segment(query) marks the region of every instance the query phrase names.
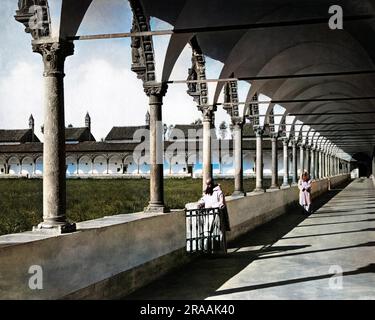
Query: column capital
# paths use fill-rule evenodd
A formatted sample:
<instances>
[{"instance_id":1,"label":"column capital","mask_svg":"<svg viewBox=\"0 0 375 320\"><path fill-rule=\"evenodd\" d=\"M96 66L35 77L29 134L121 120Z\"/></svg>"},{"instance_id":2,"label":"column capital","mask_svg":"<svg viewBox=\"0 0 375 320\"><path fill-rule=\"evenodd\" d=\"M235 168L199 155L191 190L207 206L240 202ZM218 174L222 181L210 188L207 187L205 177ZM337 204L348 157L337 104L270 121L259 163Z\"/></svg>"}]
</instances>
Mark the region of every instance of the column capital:
<instances>
[{"instance_id":1,"label":"column capital","mask_svg":"<svg viewBox=\"0 0 375 320\"><path fill-rule=\"evenodd\" d=\"M202 106L198 106L199 111L201 111L203 116L203 121L209 122L213 122L215 114L216 109L217 111L217 106L201 105Z\"/></svg>"},{"instance_id":2,"label":"column capital","mask_svg":"<svg viewBox=\"0 0 375 320\"><path fill-rule=\"evenodd\" d=\"M277 132L278 133L273 132L269 134L271 135L270 136L271 140L277 140L279 137L279 133Z\"/></svg>"},{"instance_id":3,"label":"column capital","mask_svg":"<svg viewBox=\"0 0 375 320\"><path fill-rule=\"evenodd\" d=\"M64 76L64 67L65 59L69 56L74 55L74 46L73 42L65 41L60 41L58 42L42 42L44 43L33 42L32 45L33 52L41 54L43 58L44 66L44 76L46 77L55 75L59 75Z\"/></svg>"},{"instance_id":4,"label":"column capital","mask_svg":"<svg viewBox=\"0 0 375 320\"><path fill-rule=\"evenodd\" d=\"M255 126L254 125L253 130L257 137L262 136L263 136L264 132L264 128L263 128L259 126Z\"/></svg>"},{"instance_id":5,"label":"column capital","mask_svg":"<svg viewBox=\"0 0 375 320\"><path fill-rule=\"evenodd\" d=\"M243 127L244 123L243 118L241 117L232 117L231 119L232 123L234 126L238 126Z\"/></svg>"},{"instance_id":6,"label":"column capital","mask_svg":"<svg viewBox=\"0 0 375 320\"><path fill-rule=\"evenodd\" d=\"M290 140L289 138L285 137L283 137L282 140L283 144L286 145L284 144L288 145Z\"/></svg>"},{"instance_id":7,"label":"column capital","mask_svg":"<svg viewBox=\"0 0 375 320\"><path fill-rule=\"evenodd\" d=\"M168 85L165 83L149 82L145 82L143 86L144 86L144 92L145 92L147 96L158 96L163 97L167 94Z\"/></svg>"}]
</instances>

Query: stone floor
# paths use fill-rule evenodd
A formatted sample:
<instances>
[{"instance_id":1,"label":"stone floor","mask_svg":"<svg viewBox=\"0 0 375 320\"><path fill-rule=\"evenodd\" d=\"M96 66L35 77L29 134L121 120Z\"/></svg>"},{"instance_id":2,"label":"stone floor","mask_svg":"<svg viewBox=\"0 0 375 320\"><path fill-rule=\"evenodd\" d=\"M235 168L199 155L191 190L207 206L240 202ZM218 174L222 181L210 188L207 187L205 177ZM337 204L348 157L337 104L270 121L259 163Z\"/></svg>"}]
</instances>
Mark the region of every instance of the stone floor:
<instances>
[{"instance_id":1,"label":"stone floor","mask_svg":"<svg viewBox=\"0 0 375 320\"><path fill-rule=\"evenodd\" d=\"M128 299L219 299L346 299L375 299L375 189L370 179L358 179L340 189L332 190L315 202L315 212L308 217L295 210L259 228L230 245L230 253L225 256L200 258L125 298ZM336 276L342 271L342 277Z\"/></svg>"}]
</instances>

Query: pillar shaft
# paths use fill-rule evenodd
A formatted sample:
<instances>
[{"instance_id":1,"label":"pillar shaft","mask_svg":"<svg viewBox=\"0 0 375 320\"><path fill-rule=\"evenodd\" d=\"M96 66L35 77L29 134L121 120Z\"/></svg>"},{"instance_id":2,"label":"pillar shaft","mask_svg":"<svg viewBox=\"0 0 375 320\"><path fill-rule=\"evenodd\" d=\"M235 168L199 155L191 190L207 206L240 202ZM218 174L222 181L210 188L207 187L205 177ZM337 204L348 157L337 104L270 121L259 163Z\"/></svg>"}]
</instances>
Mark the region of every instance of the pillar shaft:
<instances>
[{"instance_id":1,"label":"pillar shaft","mask_svg":"<svg viewBox=\"0 0 375 320\"><path fill-rule=\"evenodd\" d=\"M277 137L276 135L272 135L271 138L272 152L272 162L271 167L272 165L271 172L272 173L271 180L271 189L277 189L279 188L278 183L278 158L277 141Z\"/></svg>"},{"instance_id":2,"label":"pillar shaft","mask_svg":"<svg viewBox=\"0 0 375 320\"><path fill-rule=\"evenodd\" d=\"M305 164L305 168L311 175L311 159L310 155L311 157L310 147L308 146L306 146L306 153Z\"/></svg>"},{"instance_id":3,"label":"pillar shaft","mask_svg":"<svg viewBox=\"0 0 375 320\"><path fill-rule=\"evenodd\" d=\"M303 172L304 168L304 148L302 144L300 144L300 176Z\"/></svg>"},{"instance_id":4,"label":"pillar shaft","mask_svg":"<svg viewBox=\"0 0 375 320\"><path fill-rule=\"evenodd\" d=\"M264 191L263 182L263 129L259 128L254 129L254 130L256 134L256 187L254 191L257 192L262 192Z\"/></svg>"},{"instance_id":5,"label":"pillar shaft","mask_svg":"<svg viewBox=\"0 0 375 320\"><path fill-rule=\"evenodd\" d=\"M162 107L163 97L166 93L167 87L161 84L153 83L155 84L145 85L145 91L149 98L150 129L150 156L149 160L150 166L150 201L148 207L145 208L145 212L160 212L162 213L167 211L164 202L163 166L164 160L163 134L162 115Z\"/></svg>"},{"instance_id":6,"label":"pillar shaft","mask_svg":"<svg viewBox=\"0 0 375 320\"><path fill-rule=\"evenodd\" d=\"M315 179L316 178L315 171L315 157L314 150L315 149L311 148L310 153L310 168L311 172L310 173L311 179Z\"/></svg>"},{"instance_id":7,"label":"pillar shaft","mask_svg":"<svg viewBox=\"0 0 375 320\"><path fill-rule=\"evenodd\" d=\"M293 171L292 184L297 184L298 180L298 173L297 156L297 146L295 141L292 141L292 163Z\"/></svg>"},{"instance_id":8,"label":"pillar shaft","mask_svg":"<svg viewBox=\"0 0 375 320\"><path fill-rule=\"evenodd\" d=\"M315 170L315 179L319 179L319 157L318 159L319 154L317 149L315 147L314 152L314 158L315 162L314 166Z\"/></svg>"},{"instance_id":9,"label":"pillar shaft","mask_svg":"<svg viewBox=\"0 0 375 320\"><path fill-rule=\"evenodd\" d=\"M234 163L235 167L234 182L234 191L233 195L236 196L241 195L245 195L243 183L243 155L242 136L242 132L243 126L242 122L238 121L233 121L234 127L233 125L234 153Z\"/></svg>"},{"instance_id":10,"label":"pillar shaft","mask_svg":"<svg viewBox=\"0 0 375 320\"><path fill-rule=\"evenodd\" d=\"M36 173L36 159L33 159L33 163L32 170L33 175L37 174Z\"/></svg>"},{"instance_id":11,"label":"pillar shaft","mask_svg":"<svg viewBox=\"0 0 375 320\"><path fill-rule=\"evenodd\" d=\"M283 187L285 187L289 186L289 168L288 149L288 142L289 142L286 138L284 139L283 140L283 164L284 168L283 179Z\"/></svg>"},{"instance_id":12,"label":"pillar shaft","mask_svg":"<svg viewBox=\"0 0 375 320\"><path fill-rule=\"evenodd\" d=\"M320 177L321 179L324 178L324 162L323 151L321 150L319 151L320 159Z\"/></svg>"},{"instance_id":13,"label":"pillar shaft","mask_svg":"<svg viewBox=\"0 0 375 320\"><path fill-rule=\"evenodd\" d=\"M43 229L55 229L60 232L69 232L75 230L75 225L67 222L65 213L66 209L66 184L65 179L66 175L65 144L64 92L64 66L66 57L74 53L74 44L67 42L56 42L33 45L33 51L41 54L44 62L44 138L43 164L44 166L43 175L43 222L37 227Z\"/></svg>"},{"instance_id":14,"label":"pillar shaft","mask_svg":"<svg viewBox=\"0 0 375 320\"><path fill-rule=\"evenodd\" d=\"M206 181L213 178L212 161L212 135L211 137L212 130L213 112L207 108L208 109L204 108L203 111L203 156L202 181L202 186L204 191L206 187Z\"/></svg>"}]
</instances>

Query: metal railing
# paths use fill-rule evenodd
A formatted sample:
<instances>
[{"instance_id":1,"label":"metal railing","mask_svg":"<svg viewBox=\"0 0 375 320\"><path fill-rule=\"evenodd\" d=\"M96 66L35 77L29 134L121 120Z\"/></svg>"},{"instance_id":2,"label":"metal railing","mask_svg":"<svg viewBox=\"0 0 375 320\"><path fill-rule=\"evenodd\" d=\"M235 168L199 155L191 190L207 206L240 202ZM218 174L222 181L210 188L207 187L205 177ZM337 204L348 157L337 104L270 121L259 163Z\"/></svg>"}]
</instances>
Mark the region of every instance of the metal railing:
<instances>
[{"instance_id":1,"label":"metal railing","mask_svg":"<svg viewBox=\"0 0 375 320\"><path fill-rule=\"evenodd\" d=\"M218 208L211 208L209 209L197 209L185 210L186 214L186 248L188 253L204 253L208 254L219 253L226 253L226 238L222 211Z\"/></svg>"}]
</instances>

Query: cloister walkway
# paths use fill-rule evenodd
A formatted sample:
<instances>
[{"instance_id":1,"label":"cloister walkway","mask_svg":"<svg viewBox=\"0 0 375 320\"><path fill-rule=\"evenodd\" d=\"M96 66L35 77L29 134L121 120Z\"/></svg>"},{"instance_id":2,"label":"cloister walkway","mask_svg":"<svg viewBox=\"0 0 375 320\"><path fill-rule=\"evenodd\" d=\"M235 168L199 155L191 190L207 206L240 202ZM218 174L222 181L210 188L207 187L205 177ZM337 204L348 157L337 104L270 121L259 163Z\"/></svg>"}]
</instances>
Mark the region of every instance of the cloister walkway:
<instances>
[{"instance_id":1,"label":"cloister walkway","mask_svg":"<svg viewBox=\"0 0 375 320\"><path fill-rule=\"evenodd\" d=\"M200 258L125 298L128 299L279 299L375 299L375 189L371 179L360 178L339 189L330 191L315 202L315 212L309 216L303 216L297 209L255 230L229 246L229 254L224 256ZM334 276L342 271L342 278Z\"/></svg>"}]
</instances>

